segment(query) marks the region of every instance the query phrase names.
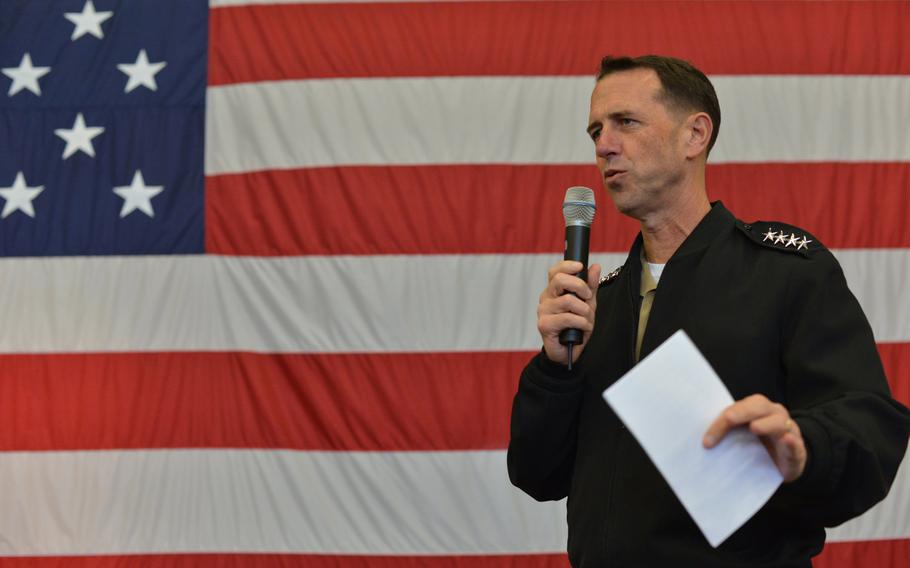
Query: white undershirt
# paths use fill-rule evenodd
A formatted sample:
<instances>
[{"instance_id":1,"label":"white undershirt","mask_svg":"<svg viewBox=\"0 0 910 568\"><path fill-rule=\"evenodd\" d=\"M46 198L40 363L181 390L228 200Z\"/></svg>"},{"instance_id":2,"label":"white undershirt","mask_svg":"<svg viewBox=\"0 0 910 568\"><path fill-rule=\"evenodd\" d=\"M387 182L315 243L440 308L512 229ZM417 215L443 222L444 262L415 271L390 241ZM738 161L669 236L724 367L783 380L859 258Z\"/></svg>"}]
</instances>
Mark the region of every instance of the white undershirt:
<instances>
[{"instance_id":1,"label":"white undershirt","mask_svg":"<svg viewBox=\"0 0 910 568\"><path fill-rule=\"evenodd\" d=\"M651 274L654 279L655 283L659 283L660 278L666 264L658 264L652 263L645 261L645 264L648 268Z\"/></svg>"}]
</instances>

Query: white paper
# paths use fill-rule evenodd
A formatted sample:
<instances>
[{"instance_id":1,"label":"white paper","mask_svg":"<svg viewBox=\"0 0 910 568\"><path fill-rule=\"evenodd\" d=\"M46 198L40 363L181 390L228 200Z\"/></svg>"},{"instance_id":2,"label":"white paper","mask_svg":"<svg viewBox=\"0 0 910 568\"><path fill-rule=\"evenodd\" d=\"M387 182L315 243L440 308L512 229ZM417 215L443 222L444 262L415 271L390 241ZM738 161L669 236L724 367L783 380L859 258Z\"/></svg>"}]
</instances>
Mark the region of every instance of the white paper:
<instances>
[{"instance_id":1,"label":"white paper","mask_svg":"<svg viewBox=\"0 0 910 568\"><path fill-rule=\"evenodd\" d=\"M782 482L782 477L760 440L745 428L737 428L730 432L712 449L705 449L702 444L704 434L723 409L733 403L733 399L722 382L688 336L681 329L603 393L606 400L642 446L712 546L716 547L752 517L767 501Z\"/></svg>"}]
</instances>

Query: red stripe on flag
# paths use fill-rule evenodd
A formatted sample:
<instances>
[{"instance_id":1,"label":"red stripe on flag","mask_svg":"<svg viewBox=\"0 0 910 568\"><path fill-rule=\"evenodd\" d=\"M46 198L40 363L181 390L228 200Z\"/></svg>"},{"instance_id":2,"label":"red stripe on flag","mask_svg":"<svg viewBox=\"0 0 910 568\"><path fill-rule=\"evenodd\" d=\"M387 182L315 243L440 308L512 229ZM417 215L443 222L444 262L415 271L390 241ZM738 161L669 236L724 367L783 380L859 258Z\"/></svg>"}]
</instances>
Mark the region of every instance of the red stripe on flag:
<instances>
[{"instance_id":1,"label":"red stripe on flag","mask_svg":"<svg viewBox=\"0 0 910 568\"><path fill-rule=\"evenodd\" d=\"M128 561L150 568L169 567L229 568L233 567L254 568L278 568L304 566L311 568L411 568L569 568L568 558L562 554L477 556L473 555L457 556L355 556L268 554L167 554L153 555L68 556L64 557L4 557L1 564L13 568L112 568L122 566ZM910 564L910 539L881 540L827 543L822 553L813 559L813 568L907 568Z\"/></svg>"},{"instance_id":2,"label":"red stripe on flag","mask_svg":"<svg viewBox=\"0 0 910 568\"><path fill-rule=\"evenodd\" d=\"M821 554L813 559L813 568L910 568L910 539L843 542L827 543Z\"/></svg>"},{"instance_id":3,"label":"red stripe on flag","mask_svg":"<svg viewBox=\"0 0 910 568\"><path fill-rule=\"evenodd\" d=\"M28 355L8 355L0 358L3 374L0 384L0 451L211 447L365 451L493 449L505 448L508 441L508 419L520 372L532 355L528 352L307 355L298 354L184 353Z\"/></svg>"},{"instance_id":4,"label":"red stripe on flag","mask_svg":"<svg viewBox=\"0 0 910 568\"><path fill-rule=\"evenodd\" d=\"M522 252L561 252L564 221L560 210L566 187L581 184L596 187L600 179L594 166L439 166L415 167L348 167L269 171L207 177L206 246L207 253L251 255L465 253ZM637 225L602 207L593 246L618 250L629 246Z\"/></svg>"},{"instance_id":5,"label":"red stripe on flag","mask_svg":"<svg viewBox=\"0 0 910 568\"><path fill-rule=\"evenodd\" d=\"M206 222L206 250L210 253L233 255L275 255L509 253L562 252L563 218L560 210L565 188L578 184L600 189L599 175L593 165L507 165L361 166L268 171L207 177ZM904 218L910 207L910 163L871 163L728 164L709 166L707 177L710 198L722 200L742 220L778 220L806 228L830 248L910 247L910 227ZM599 208L592 233L592 251L626 251L637 231L637 223L617 213L603 190L597 190ZM871 189L877 198L868 199Z\"/></svg>"},{"instance_id":6,"label":"red stripe on flag","mask_svg":"<svg viewBox=\"0 0 910 568\"><path fill-rule=\"evenodd\" d=\"M0 451L213 447L364 451L419 451L501 449L507 447L509 415L520 372L532 355L531 351L403 354L314 354L186 353L27 355L5 355L0 360L4 372L0 385ZM896 398L910 405L910 342L878 345Z\"/></svg>"},{"instance_id":7,"label":"red stripe on flag","mask_svg":"<svg viewBox=\"0 0 910 568\"><path fill-rule=\"evenodd\" d=\"M892 392L893 397L904 405L910 408L910 343L882 343L877 345Z\"/></svg>"},{"instance_id":8,"label":"red stripe on flag","mask_svg":"<svg viewBox=\"0 0 910 568\"><path fill-rule=\"evenodd\" d=\"M535 1L531 2L465 2L266 5L221 8L210 11L210 85L272 80L341 77L504 75L593 75L603 54L666 53L689 60L710 74L910 74L910 35L905 33L904 23L910 20L910 4L902 2L644 2ZM866 48L875 45L875 56L871 58Z\"/></svg>"},{"instance_id":9,"label":"red stripe on flag","mask_svg":"<svg viewBox=\"0 0 910 568\"><path fill-rule=\"evenodd\" d=\"M138 565L147 568L275 568L296 567L321 568L569 568L569 562L565 554L509 555L483 556L472 555L456 556L384 556L362 555L356 556L273 554L164 554L160 555L134 555L43 557L12 557L2 558L2 566L12 568L117 568L127 565Z\"/></svg>"}]
</instances>

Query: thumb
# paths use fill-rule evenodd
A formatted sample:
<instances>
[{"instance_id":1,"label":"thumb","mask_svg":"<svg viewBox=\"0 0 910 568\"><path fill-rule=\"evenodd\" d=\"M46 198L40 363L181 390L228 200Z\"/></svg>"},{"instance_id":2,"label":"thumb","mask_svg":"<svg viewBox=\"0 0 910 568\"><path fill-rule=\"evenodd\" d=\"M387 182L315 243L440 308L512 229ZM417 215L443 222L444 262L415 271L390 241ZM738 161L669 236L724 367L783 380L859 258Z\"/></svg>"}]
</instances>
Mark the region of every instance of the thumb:
<instances>
[{"instance_id":1,"label":"thumb","mask_svg":"<svg viewBox=\"0 0 910 568\"><path fill-rule=\"evenodd\" d=\"M590 266L588 272L588 285L592 291L596 296L596 291L598 287L602 268L600 264L595 264Z\"/></svg>"}]
</instances>

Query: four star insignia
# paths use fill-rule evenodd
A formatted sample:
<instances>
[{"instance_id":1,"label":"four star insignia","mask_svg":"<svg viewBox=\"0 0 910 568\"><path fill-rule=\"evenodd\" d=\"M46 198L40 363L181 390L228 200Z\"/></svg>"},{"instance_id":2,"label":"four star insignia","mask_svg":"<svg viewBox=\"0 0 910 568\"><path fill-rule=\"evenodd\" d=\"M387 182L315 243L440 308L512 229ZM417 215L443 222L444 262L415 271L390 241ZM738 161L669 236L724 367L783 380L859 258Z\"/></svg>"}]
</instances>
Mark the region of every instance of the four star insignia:
<instances>
[{"instance_id":1,"label":"four star insignia","mask_svg":"<svg viewBox=\"0 0 910 568\"><path fill-rule=\"evenodd\" d=\"M15 211L19 211L32 218L36 217L32 201L44 190L44 186L28 187L25 180L23 172L19 171L11 187L0 187L0 196L6 200L0 218L6 218Z\"/></svg>"},{"instance_id":2,"label":"four star insignia","mask_svg":"<svg viewBox=\"0 0 910 568\"><path fill-rule=\"evenodd\" d=\"M117 68L128 76L128 80L124 90L127 94L141 85L153 91L157 91L157 84L154 76L166 66L166 62L160 62L150 63L145 49L141 49L134 64L118 64Z\"/></svg>"},{"instance_id":3,"label":"four star insignia","mask_svg":"<svg viewBox=\"0 0 910 568\"><path fill-rule=\"evenodd\" d=\"M798 236L794 233L786 234L783 230L778 233L771 227L765 234L764 232L762 242L770 240L772 244L782 244L786 247L796 247L797 250L808 249L808 244L814 241L807 239L805 235Z\"/></svg>"},{"instance_id":4,"label":"four star insignia","mask_svg":"<svg viewBox=\"0 0 910 568\"><path fill-rule=\"evenodd\" d=\"M140 170L136 170L131 183L129 186L115 187L112 191L125 200L120 213L120 218L124 217L137 209L144 213L150 218L154 218L154 211L151 204L151 199L159 194L164 190L163 186L146 186L144 179Z\"/></svg>"},{"instance_id":5,"label":"four star insignia","mask_svg":"<svg viewBox=\"0 0 910 568\"><path fill-rule=\"evenodd\" d=\"M104 127L87 127L82 113L78 113L73 126L71 129L55 129L54 133L67 143L62 156L64 160L68 158L78 151L82 151L91 157L95 157L95 151L91 140L105 131Z\"/></svg>"},{"instance_id":6,"label":"four star insignia","mask_svg":"<svg viewBox=\"0 0 910 568\"><path fill-rule=\"evenodd\" d=\"M50 72L51 67L34 67L29 53L25 53L22 58L18 67L10 67L2 69L3 74L11 78L12 82L7 95L11 97L26 88L37 96L41 96L41 91L38 79Z\"/></svg>"},{"instance_id":7,"label":"four star insignia","mask_svg":"<svg viewBox=\"0 0 910 568\"><path fill-rule=\"evenodd\" d=\"M71 36L71 42L87 34L91 35L102 40L104 36L101 26L103 22L112 17L113 11L96 12L94 5L92 0L87 0L81 13L72 12L65 13L64 17L75 25L75 27Z\"/></svg>"}]
</instances>

